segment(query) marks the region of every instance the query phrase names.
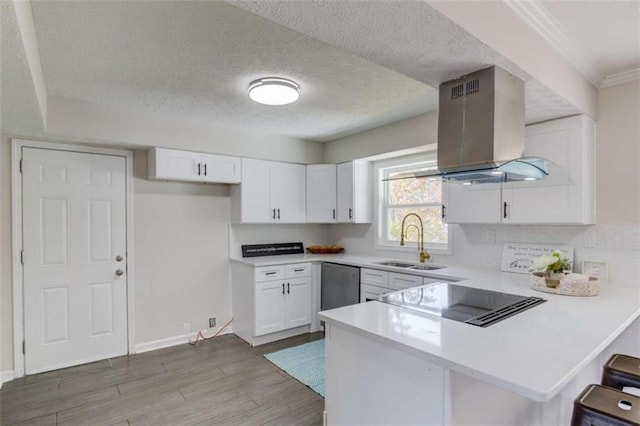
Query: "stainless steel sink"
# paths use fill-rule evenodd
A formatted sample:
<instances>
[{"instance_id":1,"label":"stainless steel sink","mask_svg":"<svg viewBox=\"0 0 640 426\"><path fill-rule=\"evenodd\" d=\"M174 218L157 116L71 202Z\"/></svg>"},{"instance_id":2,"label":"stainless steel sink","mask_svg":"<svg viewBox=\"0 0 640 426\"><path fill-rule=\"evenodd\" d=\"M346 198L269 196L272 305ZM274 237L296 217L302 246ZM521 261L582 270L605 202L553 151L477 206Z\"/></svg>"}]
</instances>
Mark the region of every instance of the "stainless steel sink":
<instances>
[{"instance_id":1,"label":"stainless steel sink","mask_svg":"<svg viewBox=\"0 0 640 426\"><path fill-rule=\"evenodd\" d=\"M386 266L398 267L403 268L410 268L414 266L419 266L412 263L408 263L400 261L393 261L389 260L391 261L384 261L372 262L375 264Z\"/></svg>"},{"instance_id":2,"label":"stainless steel sink","mask_svg":"<svg viewBox=\"0 0 640 426\"><path fill-rule=\"evenodd\" d=\"M427 271L432 270L436 270L444 268L443 266L427 265L415 265L408 267L408 269L421 270Z\"/></svg>"},{"instance_id":3,"label":"stainless steel sink","mask_svg":"<svg viewBox=\"0 0 640 426\"><path fill-rule=\"evenodd\" d=\"M386 260L384 261L372 262L375 264L386 266L388 266L418 270L424 271L435 270L444 268L444 266L429 265L423 264L419 264L406 262L393 260Z\"/></svg>"}]
</instances>

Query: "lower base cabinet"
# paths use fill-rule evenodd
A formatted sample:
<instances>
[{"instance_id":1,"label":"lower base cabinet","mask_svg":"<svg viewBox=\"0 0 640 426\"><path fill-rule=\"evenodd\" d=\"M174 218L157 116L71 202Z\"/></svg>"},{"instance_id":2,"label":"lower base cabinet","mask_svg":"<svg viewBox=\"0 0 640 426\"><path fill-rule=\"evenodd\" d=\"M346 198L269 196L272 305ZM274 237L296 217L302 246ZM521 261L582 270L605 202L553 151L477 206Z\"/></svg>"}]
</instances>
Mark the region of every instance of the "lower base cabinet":
<instances>
[{"instance_id":1,"label":"lower base cabinet","mask_svg":"<svg viewBox=\"0 0 640 426\"><path fill-rule=\"evenodd\" d=\"M287 264L264 267L255 267L237 262L232 262L232 300L234 316L233 329L235 334L253 346L311 331L314 314L318 311L314 281L311 263Z\"/></svg>"},{"instance_id":2,"label":"lower base cabinet","mask_svg":"<svg viewBox=\"0 0 640 426\"><path fill-rule=\"evenodd\" d=\"M311 281L310 277L286 279L256 283L255 308L255 337L283 330L310 324L311 320L311 305L310 301L311 289Z\"/></svg>"}]
</instances>

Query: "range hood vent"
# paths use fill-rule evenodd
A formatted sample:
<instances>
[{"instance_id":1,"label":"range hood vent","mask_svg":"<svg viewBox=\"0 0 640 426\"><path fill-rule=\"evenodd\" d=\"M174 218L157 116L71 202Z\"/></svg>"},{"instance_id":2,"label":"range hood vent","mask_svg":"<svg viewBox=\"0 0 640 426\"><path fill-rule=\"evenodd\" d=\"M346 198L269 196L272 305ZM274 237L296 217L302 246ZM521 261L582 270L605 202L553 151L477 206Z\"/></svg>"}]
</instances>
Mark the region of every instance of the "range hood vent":
<instances>
[{"instance_id":1,"label":"range hood vent","mask_svg":"<svg viewBox=\"0 0 640 426\"><path fill-rule=\"evenodd\" d=\"M497 67L490 67L441 84L439 88L439 103L437 157L437 170L425 171L417 174L413 177L440 177L447 181L460 181L466 183L511 182L539 180L546 177L548 166L547 161L541 158L523 157L525 144L525 118L524 81Z\"/></svg>"}]
</instances>

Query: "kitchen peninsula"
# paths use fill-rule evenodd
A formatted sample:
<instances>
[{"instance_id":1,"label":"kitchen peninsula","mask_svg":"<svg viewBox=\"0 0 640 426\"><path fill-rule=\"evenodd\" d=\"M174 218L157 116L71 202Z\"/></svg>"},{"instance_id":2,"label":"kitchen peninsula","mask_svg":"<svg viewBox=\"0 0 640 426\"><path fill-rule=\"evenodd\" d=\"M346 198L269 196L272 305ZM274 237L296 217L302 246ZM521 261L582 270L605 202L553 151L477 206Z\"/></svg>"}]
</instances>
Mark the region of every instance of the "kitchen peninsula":
<instances>
[{"instance_id":1,"label":"kitchen peninsula","mask_svg":"<svg viewBox=\"0 0 640 426\"><path fill-rule=\"evenodd\" d=\"M601 295L593 297L572 297L537 292L531 289L531 276L478 268L448 267L431 271L416 271L380 264L380 257L346 255L298 255L232 259L232 268L261 268L309 263L313 271L323 261L394 273L408 273L469 287L518 295L543 297L546 302L485 328L417 312L376 301L348 306L319 313L318 318L325 322L326 344L326 397L325 404L327 424L434 424L555 425L569 424L573 401L588 383L599 383L602 366L610 355L616 352L637 353L640 342L640 288L603 285ZM317 286L320 280L311 278Z\"/></svg>"},{"instance_id":2,"label":"kitchen peninsula","mask_svg":"<svg viewBox=\"0 0 640 426\"><path fill-rule=\"evenodd\" d=\"M581 298L544 294L547 302L486 328L478 327L378 302L359 304L319 313L319 317L326 323L326 408L327 424L433 424L560 425L569 423L573 401L588 383L599 383L602 366L607 357L637 340L639 330L640 292L637 288L605 287L598 297ZM443 276L472 277L457 285L529 296L541 296L530 288L530 276L460 268L448 268L437 271Z\"/></svg>"}]
</instances>

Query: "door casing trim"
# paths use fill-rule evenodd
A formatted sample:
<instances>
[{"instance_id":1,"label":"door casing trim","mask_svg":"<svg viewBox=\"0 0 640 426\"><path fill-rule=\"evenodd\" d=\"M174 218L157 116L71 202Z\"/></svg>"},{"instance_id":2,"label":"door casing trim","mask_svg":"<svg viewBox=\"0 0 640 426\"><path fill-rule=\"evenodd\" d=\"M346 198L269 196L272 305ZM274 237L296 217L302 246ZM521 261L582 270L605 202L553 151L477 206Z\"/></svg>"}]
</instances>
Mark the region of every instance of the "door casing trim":
<instances>
[{"instance_id":1,"label":"door casing trim","mask_svg":"<svg viewBox=\"0 0 640 426\"><path fill-rule=\"evenodd\" d=\"M36 141L32 140L11 138L11 175L12 265L13 315L13 340L14 378L19 378L25 376L25 356L22 352L22 344L24 337L23 268L20 259L20 254L23 244L22 219L22 175L20 171L20 163L23 148L34 148L75 152L89 154L99 154L125 157L126 181L126 239L127 261L127 352L131 354L135 353L135 314L134 310L135 302L135 280L133 230L133 152L129 150L105 148L68 143Z\"/></svg>"}]
</instances>

